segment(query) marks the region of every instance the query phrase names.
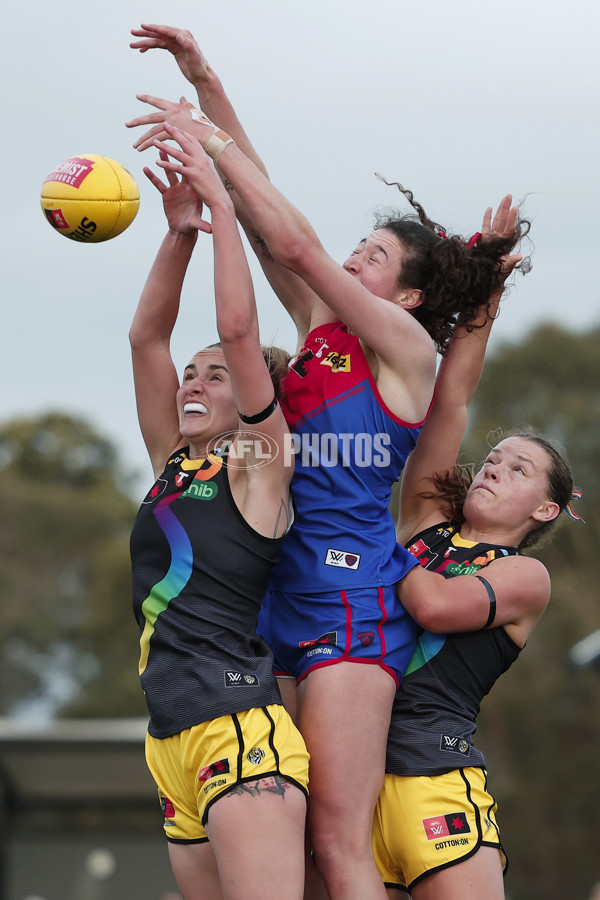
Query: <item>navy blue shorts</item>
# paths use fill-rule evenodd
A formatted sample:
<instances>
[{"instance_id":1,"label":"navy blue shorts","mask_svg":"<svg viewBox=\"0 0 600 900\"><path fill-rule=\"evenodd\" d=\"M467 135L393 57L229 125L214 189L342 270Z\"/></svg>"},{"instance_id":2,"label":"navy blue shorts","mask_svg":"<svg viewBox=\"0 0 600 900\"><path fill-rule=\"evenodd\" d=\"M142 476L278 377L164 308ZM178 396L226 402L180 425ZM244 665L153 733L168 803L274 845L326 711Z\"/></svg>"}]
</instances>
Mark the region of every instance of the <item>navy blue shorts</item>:
<instances>
[{"instance_id":1,"label":"navy blue shorts","mask_svg":"<svg viewBox=\"0 0 600 900\"><path fill-rule=\"evenodd\" d=\"M264 598L258 622L258 632L271 648L275 658L274 673L279 676L293 676L299 682L313 669L345 661L379 665L391 674L398 685L401 680L414 652L419 628L399 602L394 585L389 586L362 588L311 595L268 592Z\"/></svg>"}]
</instances>

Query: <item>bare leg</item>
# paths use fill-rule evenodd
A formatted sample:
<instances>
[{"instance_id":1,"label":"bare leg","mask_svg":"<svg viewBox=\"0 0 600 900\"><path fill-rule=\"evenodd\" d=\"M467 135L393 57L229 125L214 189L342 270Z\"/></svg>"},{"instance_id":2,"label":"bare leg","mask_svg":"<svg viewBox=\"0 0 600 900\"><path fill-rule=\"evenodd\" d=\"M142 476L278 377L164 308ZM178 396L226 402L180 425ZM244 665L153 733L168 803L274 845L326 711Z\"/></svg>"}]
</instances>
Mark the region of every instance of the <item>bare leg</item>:
<instances>
[{"instance_id":1,"label":"bare leg","mask_svg":"<svg viewBox=\"0 0 600 900\"><path fill-rule=\"evenodd\" d=\"M469 859L430 875L414 887L411 895L414 900L482 900L504 900L504 882L499 851L492 847L481 847L478 851Z\"/></svg>"},{"instance_id":2,"label":"bare leg","mask_svg":"<svg viewBox=\"0 0 600 900\"><path fill-rule=\"evenodd\" d=\"M386 892L374 862L371 846L371 830L374 807L383 780L387 734L396 686L390 675L377 665L344 662L314 670L299 684L300 719L299 724L310 754L310 794L308 818L316 861L332 900L385 900Z\"/></svg>"},{"instance_id":3,"label":"bare leg","mask_svg":"<svg viewBox=\"0 0 600 900\"><path fill-rule=\"evenodd\" d=\"M295 725L298 727L297 694L297 687L295 678L291 677L278 677L277 681L283 704L285 708Z\"/></svg>"},{"instance_id":4,"label":"bare leg","mask_svg":"<svg viewBox=\"0 0 600 900\"><path fill-rule=\"evenodd\" d=\"M209 811L206 831L212 844L218 867L224 900L302 900L304 888L304 840L306 801L303 792L283 779L278 777L261 779L240 785L217 800Z\"/></svg>"},{"instance_id":5,"label":"bare leg","mask_svg":"<svg viewBox=\"0 0 600 900\"><path fill-rule=\"evenodd\" d=\"M329 900L322 878L312 856L312 849L307 837L306 847L304 900ZM296 679L289 677L278 677L278 683L283 703L294 724L298 725L297 692Z\"/></svg>"},{"instance_id":6,"label":"bare leg","mask_svg":"<svg viewBox=\"0 0 600 900\"><path fill-rule=\"evenodd\" d=\"M184 900L223 900L216 860L210 842L196 844L168 844L170 860L177 884Z\"/></svg>"}]
</instances>

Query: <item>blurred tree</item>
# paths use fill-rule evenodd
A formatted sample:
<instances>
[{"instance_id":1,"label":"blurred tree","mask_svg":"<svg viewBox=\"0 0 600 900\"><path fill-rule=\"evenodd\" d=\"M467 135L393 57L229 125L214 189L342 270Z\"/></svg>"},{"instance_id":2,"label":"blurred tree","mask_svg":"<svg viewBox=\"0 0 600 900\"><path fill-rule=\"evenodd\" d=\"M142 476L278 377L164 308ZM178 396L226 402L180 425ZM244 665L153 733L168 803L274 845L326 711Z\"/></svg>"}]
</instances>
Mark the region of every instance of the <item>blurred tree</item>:
<instances>
[{"instance_id":1,"label":"blurred tree","mask_svg":"<svg viewBox=\"0 0 600 900\"><path fill-rule=\"evenodd\" d=\"M128 477L119 471L116 449L83 421L53 412L39 419L13 421L0 428L0 489L2 493L0 540L0 562L4 579L3 614L0 624L3 678L0 683L0 714L34 712L45 715L64 715L67 711L106 716L146 713L136 673L137 630L131 609L128 536L136 509L125 492Z\"/></svg>"},{"instance_id":2,"label":"blurred tree","mask_svg":"<svg viewBox=\"0 0 600 900\"><path fill-rule=\"evenodd\" d=\"M597 833L600 774L597 763L600 748L600 676L596 669L574 669L567 656L572 645L600 626L599 586L596 558L600 544L600 355L598 351L600 328L578 335L553 325L544 325L517 344L501 346L487 362L471 411L469 431L462 456L463 460L481 460L498 435L488 434L499 427L505 430L533 426L566 452L577 484L584 496L573 505L586 524L565 518L551 543L534 552L548 566L552 579L552 602L516 665L500 680L482 706L478 739L488 758L491 789L498 799L501 829L511 864L505 885L511 900L586 898L589 887L598 878Z\"/></svg>"}]
</instances>

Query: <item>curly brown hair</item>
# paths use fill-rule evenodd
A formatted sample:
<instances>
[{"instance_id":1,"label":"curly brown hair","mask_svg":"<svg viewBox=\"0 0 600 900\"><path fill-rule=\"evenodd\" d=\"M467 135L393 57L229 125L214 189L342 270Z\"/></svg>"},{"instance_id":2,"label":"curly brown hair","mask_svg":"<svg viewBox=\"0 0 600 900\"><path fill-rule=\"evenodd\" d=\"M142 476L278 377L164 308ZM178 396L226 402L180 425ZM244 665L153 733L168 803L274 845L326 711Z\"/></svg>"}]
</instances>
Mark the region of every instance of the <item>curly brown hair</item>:
<instances>
[{"instance_id":1,"label":"curly brown hair","mask_svg":"<svg viewBox=\"0 0 600 900\"><path fill-rule=\"evenodd\" d=\"M459 235L447 235L445 227L430 219L410 191L397 182L389 182L381 176L376 175L387 185L396 187L406 198L417 214L401 214L396 210L376 213L375 228L391 230L405 251L399 282L401 287L419 289L422 293L422 303L414 312L414 316L428 332L440 353L444 355L447 351L454 326L459 318L467 322L474 318L479 309L488 305L490 296L500 283L500 274L503 256L511 252L529 231L530 221L518 217L513 234L505 238L496 237L480 240L472 244ZM523 272L529 271L530 265L528 260L520 265Z\"/></svg>"}]
</instances>

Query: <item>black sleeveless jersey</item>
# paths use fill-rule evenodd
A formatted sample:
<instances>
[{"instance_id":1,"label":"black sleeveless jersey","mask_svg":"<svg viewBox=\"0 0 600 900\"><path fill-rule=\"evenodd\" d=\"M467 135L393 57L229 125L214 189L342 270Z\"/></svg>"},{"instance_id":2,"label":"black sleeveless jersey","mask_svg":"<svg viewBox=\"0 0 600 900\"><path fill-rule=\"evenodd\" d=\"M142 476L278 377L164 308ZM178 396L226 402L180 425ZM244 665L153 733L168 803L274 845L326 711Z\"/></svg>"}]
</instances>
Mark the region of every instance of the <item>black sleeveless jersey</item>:
<instances>
[{"instance_id":1,"label":"black sleeveless jersey","mask_svg":"<svg viewBox=\"0 0 600 900\"><path fill-rule=\"evenodd\" d=\"M132 530L130 543L133 581L133 607L140 629L140 676L150 715L149 733L160 739L216 717L282 701L272 671L272 653L255 631L259 609L273 567L278 560L284 538L270 539L255 532L242 517L232 497L225 458L211 455L205 460L190 460L188 448L176 452L142 503Z\"/></svg>"},{"instance_id":2,"label":"black sleeveless jersey","mask_svg":"<svg viewBox=\"0 0 600 900\"><path fill-rule=\"evenodd\" d=\"M484 756L474 745L472 740L482 699L488 693L499 676L507 670L521 652L502 626L478 631L443 634L421 633L415 652L395 697L387 748L386 770L397 775L437 775L465 766L485 766ZM422 566L448 577L475 573L495 559L519 553L516 548L466 541L459 536L457 526L446 523L425 530L416 536L409 547Z\"/></svg>"}]
</instances>

